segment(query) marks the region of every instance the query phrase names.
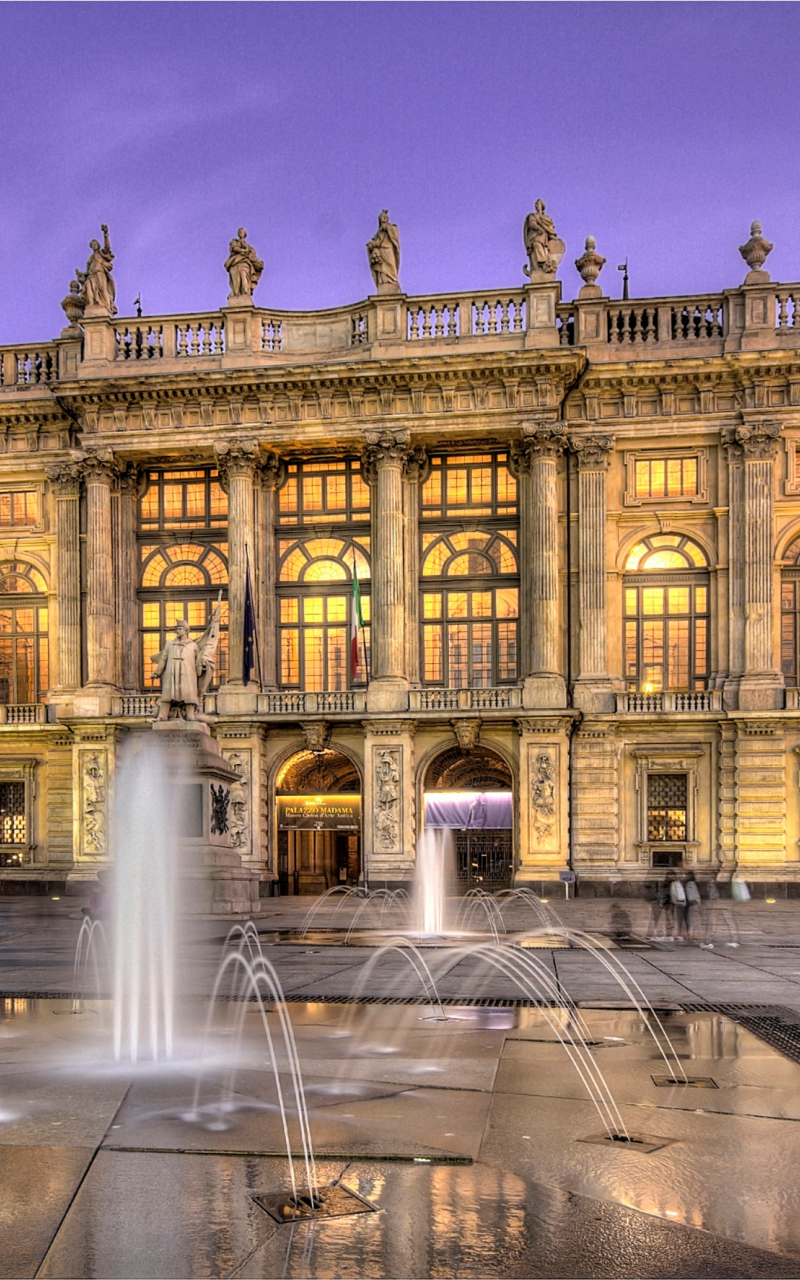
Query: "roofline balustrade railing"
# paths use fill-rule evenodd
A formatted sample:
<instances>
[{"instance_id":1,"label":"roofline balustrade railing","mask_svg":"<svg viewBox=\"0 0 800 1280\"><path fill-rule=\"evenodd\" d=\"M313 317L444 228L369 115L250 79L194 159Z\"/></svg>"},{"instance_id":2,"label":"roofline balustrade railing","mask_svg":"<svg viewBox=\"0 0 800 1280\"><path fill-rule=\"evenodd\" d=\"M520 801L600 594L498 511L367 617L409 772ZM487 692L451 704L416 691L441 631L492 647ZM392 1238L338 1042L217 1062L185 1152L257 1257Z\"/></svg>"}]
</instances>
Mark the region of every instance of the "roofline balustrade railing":
<instances>
[{"instance_id":1,"label":"roofline balustrade railing","mask_svg":"<svg viewBox=\"0 0 800 1280\"><path fill-rule=\"evenodd\" d=\"M137 376L180 371L306 364L326 359L354 361L460 351L464 353L566 347L584 349L593 363L716 355L740 350L800 349L800 284L756 284L717 293L618 301L603 297L561 302L559 282L513 288L424 295L377 295L347 306L317 311L290 311L254 306L230 307L211 312L137 317L92 317L66 329L52 342L0 346L0 393L38 392L57 383L101 377Z\"/></svg>"}]
</instances>

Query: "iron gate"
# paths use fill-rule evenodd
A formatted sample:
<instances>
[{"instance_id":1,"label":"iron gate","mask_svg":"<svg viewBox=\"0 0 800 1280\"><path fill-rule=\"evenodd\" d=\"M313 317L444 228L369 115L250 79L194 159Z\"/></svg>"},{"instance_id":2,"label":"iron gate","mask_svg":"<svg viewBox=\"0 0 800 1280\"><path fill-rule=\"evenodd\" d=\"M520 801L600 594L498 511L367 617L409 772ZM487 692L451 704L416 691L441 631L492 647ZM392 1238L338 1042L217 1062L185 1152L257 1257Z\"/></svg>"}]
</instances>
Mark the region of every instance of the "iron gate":
<instances>
[{"instance_id":1,"label":"iron gate","mask_svg":"<svg viewBox=\"0 0 800 1280\"><path fill-rule=\"evenodd\" d=\"M480 830L459 830L455 831L456 847L456 873L458 890L464 892L481 886L489 891L510 887L512 878L513 843L511 829L484 829Z\"/></svg>"}]
</instances>

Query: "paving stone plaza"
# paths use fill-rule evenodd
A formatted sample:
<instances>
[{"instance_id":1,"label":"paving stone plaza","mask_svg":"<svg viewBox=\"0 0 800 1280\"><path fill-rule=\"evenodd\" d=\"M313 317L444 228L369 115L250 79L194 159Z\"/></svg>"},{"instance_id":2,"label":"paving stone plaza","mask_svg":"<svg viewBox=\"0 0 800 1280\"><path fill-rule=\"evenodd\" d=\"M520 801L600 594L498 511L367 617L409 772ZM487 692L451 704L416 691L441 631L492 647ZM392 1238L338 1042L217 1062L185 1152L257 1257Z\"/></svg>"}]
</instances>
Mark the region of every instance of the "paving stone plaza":
<instances>
[{"instance_id":1,"label":"paving stone plaza","mask_svg":"<svg viewBox=\"0 0 800 1280\"><path fill-rule=\"evenodd\" d=\"M795 1276L800 1258L795 1170L800 1152L800 908L792 901L703 904L690 941L670 941L663 920L655 941L650 903L550 900L564 926L589 934L605 956L616 956L655 1009L677 1055L667 1063L630 996L592 951L540 936L535 955L560 992L561 1006L536 1007L507 974L469 957L436 982L446 1021L422 994L418 976L400 953L387 953L364 980L370 948L331 946L332 906L322 906L305 938L298 932L313 900L276 900L258 921L262 945L283 983L301 1062L319 1185L339 1183L363 1199L347 1216L278 1224L255 1200L289 1192L284 1136L256 1008L250 1001L233 1082L228 1058L206 1057L198 1042L227 925L197 920L185 941L184 1030L171 1065L114 1063L109 1051L108 1002L85 974L88 996L75 1005L72 959L82 918L73 899L6 898L0 910L0 952L3 958L0 1089L2 1196L0 1274L17 1277L352 1276ZM558 1033L571 1000L586 1023L593 1060L603 1073L634 1146L611 1142ZM516 907L505 915L510 930L531 925ZM444 949L422 948L434 973ZM683 1070L692 1084L656 1085ZM295 1151L301 1151L295 1114L288 1119Z\"/></svg>"}]
</instances>

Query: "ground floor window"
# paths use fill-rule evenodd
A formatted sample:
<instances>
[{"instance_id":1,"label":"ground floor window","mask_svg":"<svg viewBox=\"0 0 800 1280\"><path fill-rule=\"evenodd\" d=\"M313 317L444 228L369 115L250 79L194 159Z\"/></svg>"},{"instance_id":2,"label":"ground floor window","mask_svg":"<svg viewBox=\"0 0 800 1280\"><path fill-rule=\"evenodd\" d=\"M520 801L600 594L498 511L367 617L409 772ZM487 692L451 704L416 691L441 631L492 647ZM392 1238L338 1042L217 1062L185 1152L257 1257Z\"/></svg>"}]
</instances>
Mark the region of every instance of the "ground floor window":
<instances>
[{"instance_id":1,"label":"ground floor window","mask_svg":"<svg viewBox=\"0 0 800 1280\"><path fill-rule=\"evenodd\" d=\"M23 863L23 846L27 845L28 836L27 827L25 781L2 781L0 785L0 865L10 865Z\"/></svg>"},{"instance_id":2,"label":"ground floor window","mask_svg":"<svg viewBox=\"0 0 800 1280\"><path fill-rule=\"evenodd\" d=\"M647 842L684 842L688 840L688 779L686 774L662 774L654 773L647 776Z\"/></svg>"}]
</instances>

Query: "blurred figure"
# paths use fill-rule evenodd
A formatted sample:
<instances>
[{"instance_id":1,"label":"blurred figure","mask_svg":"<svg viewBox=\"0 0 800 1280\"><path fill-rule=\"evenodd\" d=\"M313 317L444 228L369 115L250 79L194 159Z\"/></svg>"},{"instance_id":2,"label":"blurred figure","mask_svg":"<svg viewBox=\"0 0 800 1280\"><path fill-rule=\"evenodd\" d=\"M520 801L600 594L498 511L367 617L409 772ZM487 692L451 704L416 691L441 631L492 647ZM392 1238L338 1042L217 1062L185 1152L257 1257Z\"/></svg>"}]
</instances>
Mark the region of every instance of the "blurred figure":
<instances>
[{"instance_id":1,"label":"blurred figure","mask_svg":"<svg viewBox=\"0 0 800 1280\"><path fill-rule=\"evenodd\" d=\"M106 870L100 870L97 874L97 881L91 891L88 904L81 909L82 914L92 920L104 920L108 915L110 904L110 886L109 882L110 872Z\"/></svg>"},{"instance_id":2,"label":"blurred figure","mask_svg":"<svg viewBox=\"0 0 800 1280\"><path fill-rule=\"evenodd\" d=\"M693 872L689 871L682 883L684 894L680 927L681 934L687 938L691 938L691 915L693 908L700 904L700 892Z\"/></svg>"},{"instance_id":3,"label":"blurred figure","mask_svg":"<svg viewBox=\"0 0 800 1280\"><path fill-rule=\"evenodd\" d=\"M660 926L664 920L668 920L668 910L670 902L669 887L667 881L660 881L657 885L651 903L651 940L658 938Z\"/></svg>"},{"instance_id":4,"label":"blurred figure","mask_svg":"<svg viewBox=\"0 0 800 1280\"><path fill-rule=\"evenodd\" d=\"M680 879L675 872L670 872L669 881L670 911L671 918L670 923L670 941L676 937L676 924L680 927L682 920L682 913L686 900L684 887Z\"/></svg>"}]
</instances>

